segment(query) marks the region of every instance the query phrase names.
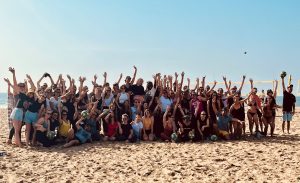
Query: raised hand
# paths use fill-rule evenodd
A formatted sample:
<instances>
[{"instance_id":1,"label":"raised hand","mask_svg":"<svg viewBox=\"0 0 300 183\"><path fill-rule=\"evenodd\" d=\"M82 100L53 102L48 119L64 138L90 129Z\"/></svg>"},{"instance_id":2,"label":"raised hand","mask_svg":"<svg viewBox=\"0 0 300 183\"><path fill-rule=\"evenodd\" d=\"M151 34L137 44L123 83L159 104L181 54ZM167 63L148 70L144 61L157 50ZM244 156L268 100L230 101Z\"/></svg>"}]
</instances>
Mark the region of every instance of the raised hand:
<instances>
[{"instance_id":1,"label":"raised hand","mask_svg":"<svg viewBox=\"0 0 300 183\"><path fill-rule=\"evenodd\" d=\"M137 67L135 65L133 66L136 71L137 69Z\"/></svg>"},{"instance_id":2,"label":"raised hand","mask_svg":"<svg viewBox=\"0 0 300 183\"><path fill-rule=\"evenodd\" d=\"M30 76L31 75L26 74L26 76L29 82L30 81L32 80Z\"/></svg>"},{"instance_id":3,"label":"raised hand","mask_svg":"<svg viewBox=\"0 0 300 183\"><path fill-rule=\"evenodd\" d=\"M95 73L94 78L94 80L97 80L98 77Z\"/></svg>"},{"instance_id":4,"label":"raised hand","mask_svg":"<svg viewBox=\"0 0 300 183\"><path fill-rule=\"evenodd\" d=\"M185 73L183 72L182 71L181 76L184 77Z\"/></svg>"},{"instance_id":5,"label":"raised hand","mask_svg":"<svg viewBox=\"0 0 300 183\"><path fill-rule=\"evenodd\" d=\"M4 81L8 84L10 84L10 82L8 78L4 78Z\"/></svg>"},{"instance_id":6,"label":"raised hand","mask_svg":"<svg viewBox=\"0 0 300 183\"><path fill-rule=\"evenodd\" d=\"M175 78L178 78L178 74L179 73L175 72Z\"/></svg>"},{"instance_id":7,"label":"raised hand","mask_svg":"<svg viewBox=\"0 0 300 183\"><path fill-rule=\"evenodd\" d=\"M9 71L14 74L15 73L15 69L11 67L9 67Z\"/></svg>"},{"instance_id":8,"label":"raised hand","mask_svg":"<svg viewBox=\"0 0 300 183\"><path fill-rule=\"evenodd\" d=\"M250 83L253 83L253 79L251 78L249 79Z\"/></svg>"},{"instance_id":9,"label":"raised hand","mask_svg":"<svg viewBox=\"0 0 300 183\"><path fill-rule=\"evenodd\" d=\"M103 77L106 78L107 78L107 74L108 73L104 72Z\"/></svg>"},{"instance_id":10,"label":"raised hand","mask_svg":"<svg viewBox=\"0 0 300 183\"><path fill-rule=\"evenodd\" d=\"M243 80L245 80L246 76L247 75L243 75Z\"/></svg>"},{"instance_id":11,"label":"raised hand","mask_svg":"<svg viewBox=\"0 0 300 183\"><path fill-rule=\"evenodd\" d=\"M223 75L223 80L226 81L226 77L224 76Z\"/></svg>"}]
</instances>

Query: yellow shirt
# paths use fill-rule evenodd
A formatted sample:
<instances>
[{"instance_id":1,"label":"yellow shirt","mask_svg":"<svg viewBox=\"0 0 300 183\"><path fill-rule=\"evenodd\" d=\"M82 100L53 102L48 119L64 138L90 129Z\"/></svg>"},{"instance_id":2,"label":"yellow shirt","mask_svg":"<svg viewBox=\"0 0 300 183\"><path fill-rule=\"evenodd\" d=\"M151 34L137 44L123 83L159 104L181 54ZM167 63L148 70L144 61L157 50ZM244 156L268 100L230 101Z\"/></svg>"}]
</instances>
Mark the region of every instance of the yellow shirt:
<instances>
[{"instance_id":1,"label":"yellow shirt","mask_svg":"<svg viewBox=\"0 0 300 183\"><path fill-rule=\"evenodd\" d=\"M71 123L68 121L61 120L59 128L59 135L63 137L67 137L68 133L68 131L69 131L71 127Z\"/></svg>"}]
</instances>

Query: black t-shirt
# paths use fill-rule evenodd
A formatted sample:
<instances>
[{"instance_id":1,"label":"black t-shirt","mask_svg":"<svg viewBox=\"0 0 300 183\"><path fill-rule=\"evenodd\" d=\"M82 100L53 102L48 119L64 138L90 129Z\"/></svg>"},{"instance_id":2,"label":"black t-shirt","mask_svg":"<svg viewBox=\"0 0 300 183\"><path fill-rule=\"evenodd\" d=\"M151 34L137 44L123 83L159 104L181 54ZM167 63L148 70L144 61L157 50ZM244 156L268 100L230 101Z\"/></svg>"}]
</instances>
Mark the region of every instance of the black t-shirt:
<instances>
[{"instance_id":1,"label":"black t-shirt","mask_svg":"<svg viewBox=\"0 0 300 183\"><path fill-rule=\"evenodd\" d=\"M58 126L59 128L59 124L60 125L58 120L51 120L50 123L50 131L54 131Z\"/></svg>"},{"instance_id":2,"label":"black t-shirt","mask_svg":"<svg viewBox=\"0 0 300 183\"><path fill-rule=\"evenodd\" d=\"M141 85L140 86L136 85L132 85L132 91L133 95L145 95L144 87Z\"/></svg>"},{"instance_id":3,"label":"black t-shirt","mask_svg":"<svg viewBox=\"0 0 300 183\"><path fill-rule=\"evenodd\" d=\"M181 102L181 106L186 109L190 110L190 104L191 98L186 98L184 97Z\"/></svg>"},{"instance_id":4,"label":"black t-shirt","mask_svg":"<svg viewBox=\"0 0 300 183\"><path fill-rule=\"evenodd\" d=\"M14 97L17 99L16 106L18 108L24 108L24 103L27 99L28 98L26 94L22 93L20 93Z\"/></svg>"},{"instance_id":5,"label":"black t-shirt","mask_svg":"<svg viewBox=\"0 0 300 183\"><path fill-rule=\"evenodd\" d=\"M126 89L125 92L129 92L132 91L132 85L125 85Z\"/></svg>"},{"instance_id":6,"label":"black t-shirt","mask_svg":"<svg viewBox=\"0 0 300 183\"><path fill-rule=\"evenodd\" d=\"M102 99L102 97L99 98L101 99L96 99L95 95L94 97L93 95L91 99L92 99L92 102L94 102L98 101L97 110L101 110L102 108L102 102L103 104Z\"/></svg>"},{"instance_id":7,"label":"black t-shirt","mask_svg":"<svg viewBox=\"0 0 300 183\"><path fill-rule=\"evenodd\" d=\"M67 106L68 111L67 115L67 119L72 122L72 125L74 120L75 119L73 119L75 111L74 103L70 100L72 99L70 99L63 103L63 104L66 108Z\"/></svg>"},{"instance_id":8,"label":"black t-shirt","mask_svg":"<svg viewBox=\"0 0 300 183\"><path fill-rule=\"evenodd\" d=\"M296 102L296 99L294 95L293 94L286 91L284 91L283 96L283 111L288 112L292 112L294 103Z\"/></svg>"},{"instance_id":9,"label":"black t-shirt","mask_svg":"<svg viewBox=\"0 0 300 183\"><path fill-rule=\"evenodd\" d=\"M130 137L129 136L131 132L132 128L131 124L127 123L128 124L121 124L121 128L123 132L123 134L122 135L126 137Z\"/></svg>"}]
</instances>

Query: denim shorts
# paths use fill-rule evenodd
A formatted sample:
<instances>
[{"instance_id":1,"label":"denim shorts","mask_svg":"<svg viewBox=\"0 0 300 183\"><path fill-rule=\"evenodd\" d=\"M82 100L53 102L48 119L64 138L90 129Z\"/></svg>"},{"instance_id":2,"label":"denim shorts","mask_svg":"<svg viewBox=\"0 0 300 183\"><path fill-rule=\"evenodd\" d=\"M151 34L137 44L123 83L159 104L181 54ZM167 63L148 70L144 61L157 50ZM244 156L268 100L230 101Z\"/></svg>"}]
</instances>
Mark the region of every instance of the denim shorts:
<instances>
[{"instance_id":1,"label":"denim shorts","mask_svg":"<svg viewBox=\"0 0 300 183\"><path fill-rule=\"evenodd\" d=\"M292 113L290 112L283 112L283 121L292 121Z\"/></svg>"},{"instance_id":2,"label":"denim shorts","mask_svg":"<svg viewBox=\"0 0 300 183\"><path fill-rule=\"evenodd\" d=\"M21 108L14 108L10 116L10 119L17 121L23 122L21 121L23 121L23 109Z\"/></svg>"},{"instance_id":3,"label":"denim shorts","mask_svg":"<svg viewBox=\"0 0 300 183\"><path fill-rule=\"evenodd\" d=\"M38 118L38 113L34 113L29 111L26 111L24 119L24 122L27 123L33 124L37 122Z\"/></svg>"}]
</instances>

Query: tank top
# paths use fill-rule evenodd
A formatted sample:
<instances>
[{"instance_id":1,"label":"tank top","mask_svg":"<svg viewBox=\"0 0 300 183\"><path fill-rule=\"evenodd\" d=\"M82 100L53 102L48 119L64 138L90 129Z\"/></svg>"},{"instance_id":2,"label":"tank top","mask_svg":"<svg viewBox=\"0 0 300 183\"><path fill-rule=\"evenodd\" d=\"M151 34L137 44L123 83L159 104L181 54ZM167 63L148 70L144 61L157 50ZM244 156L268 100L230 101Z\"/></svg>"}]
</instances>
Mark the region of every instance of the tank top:
<instances>
[{"instance_id":1,"label":"tank top","mask_svg":"<svg viewBox=\"0 0 300 183\"><path fill-rule=\"evenodd\" d=\"M245 116L243 107L240 103L240 108L238 109L236 109L233 107L231 114L233 118L237 118L239 120L244 121L245 120Z\"/></svg>"},{"instance_id":2,"label":"tank top","mask_svg":"<svg viewBox=\"0 0 300 183\"><path fill-rule=\"evenodd\" d=\"M59 128L59 135L65 137L67 137L69 129L71 128L71 123L68 121L61 120L61 122Z\"/></svg>"},{"instance_id":3,"label":"tank top","mask_svg":"<svg viewBox=\"0 0 300 183\"><path fill-rule=\"evenodd\" d=\"M121 104L123 104L127 99L128 101L128 98L127 93L123 92L124 93L120 93L119 102Z\"/></svg>"},{"instance_id":4,"label":"tank top","mask_svg":"<svg viewBox=\"0 0 300 183\"><path fill-rule=\"evenodd\" d=\"M145 130L151 130L151 126L152 122L151 118L149 118L145 117L143 122L145 123L143 123Z\"/></svg>"}]
</instances>

